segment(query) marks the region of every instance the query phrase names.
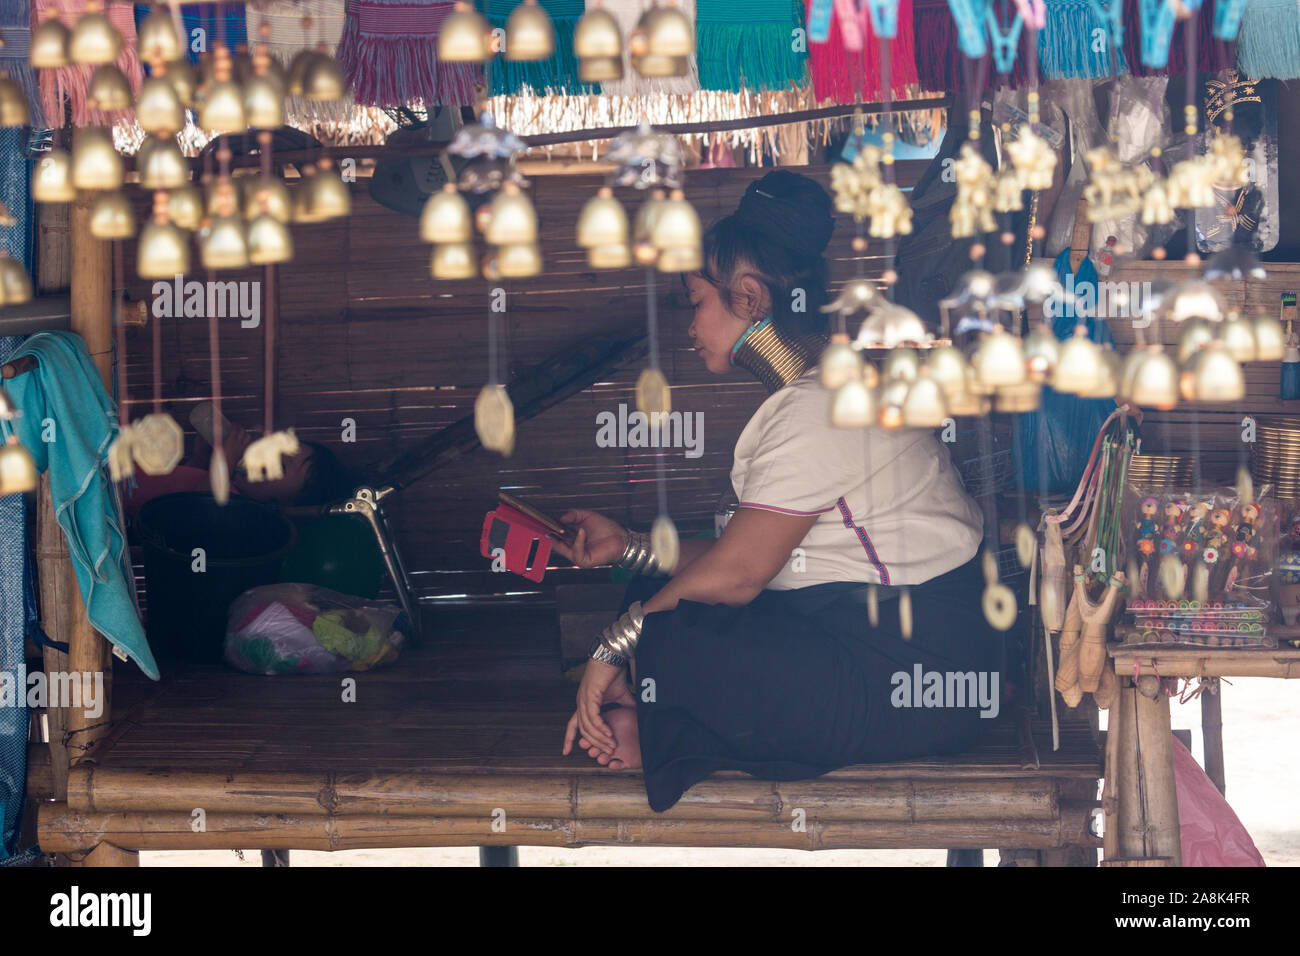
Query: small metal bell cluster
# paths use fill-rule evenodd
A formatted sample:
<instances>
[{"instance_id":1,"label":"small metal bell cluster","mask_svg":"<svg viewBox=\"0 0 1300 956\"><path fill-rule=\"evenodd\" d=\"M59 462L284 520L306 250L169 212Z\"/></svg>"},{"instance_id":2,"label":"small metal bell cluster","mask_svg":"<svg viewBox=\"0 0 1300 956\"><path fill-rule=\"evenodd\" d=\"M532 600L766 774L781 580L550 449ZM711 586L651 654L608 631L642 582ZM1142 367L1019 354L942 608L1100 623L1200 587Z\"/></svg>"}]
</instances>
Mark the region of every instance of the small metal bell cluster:
<instances>
[{"instance_id":1,"label":"small metal bell cluster","mask_svg":"<svg viewBox=\"0 0 1300 956\"><path fill-rule=\"evenodd\" d=\"M517 136L495 126L490 115L485 114L480 123L463 127L447 148L449 153L470 160L460 174L460 187L476 194L497 190L496 196L473 214L456 184L448 183L427 199L420 218L420 237L434 245L430 268L434 279L469 279L480 273L488 279L534 277L542 272L542 259L538 243L538 223L535 209L522 187L528 182L517 174L513 160L525 146ZM472 241L475 224L493 250L479 263Z\"/></svg>"},{"instance_id":2,"label":"small metal bell cluster","mask_svg":"<svg viewBox=\"0 0 1300 956\"><path fill-rule=\"evenodd\" d=\"M684 77L690 72L690 58L696 51L695 26L682 11L673 6L656 2L645 11L627 38L626 47L632 67L639 75L649 78ZM585 83L620 81L624 75L623 57L624 43L618 23L612 15L601 7L598 0L579 20L574 33L574 50L579 62L579 79Z\"/></svg>"},{"instance_id":3,"label":"small metal bell cluster","mask_svg":"<svg viewBox=\"0 0 1300 956\"><path fill-rule=\"evenodd\" d=\"M993 215L995 210L994 201L998 192L996 179L991 165L983 158L976 141L968 141L961 146L953 171L957 188L957 195L949 214L952 238L966 238L995 231L998 227Z\"/></svg>"},{"instance_id":4,"label":"small metal bell cluster","mask_svg":"<svg viewBox=\"0 0 1300 956\"><path fill-rule=\"evenodd\" d=\"M857 223L870 219L868 234L872 237L885 239L912 233L912 211L904 193L894 183L886 181L881 168L894 162L891 146L894 134L886 132L884 148L869 144L861 145L852 162L835 164L831 171L831 184L837 210L852 215Z\"/></svg>"},{"instance_id":5,"label":"small metal bell cluster","mask_svg":"<svg viewBox=\"0 0 1300 956\"><path fill-rule=\"evenodd\" d=\"M657 132L645 124L616 138L606 158L617 164L606 185L584 205L577 222L577 244L586 250L589 266L599 269L625 268L633 263L671 273L699 270L702 265L702 227L698 215L681 190L683 158L676 137ZM631 228L625 211L614 195L612 186L629 186L650 193L638 210Z\"/></svg>"},{"instance_id":6,"label":"small metal bell cluster","mask_svg":"<svg viewBox=\"0 0 1300 956\"><path fill-rule=\"evenodd\" d=\"M536 61L551 58L555 49L555 38L553 25L547 12L534 0L524 0L513 11L507 21L503 43L499 41L485 18L475 10L471 3L457 1L452 12L443 23L438 36L437 57L442 62L483 63L500 53L509 61Z\"/></svg>"}]
</instances>

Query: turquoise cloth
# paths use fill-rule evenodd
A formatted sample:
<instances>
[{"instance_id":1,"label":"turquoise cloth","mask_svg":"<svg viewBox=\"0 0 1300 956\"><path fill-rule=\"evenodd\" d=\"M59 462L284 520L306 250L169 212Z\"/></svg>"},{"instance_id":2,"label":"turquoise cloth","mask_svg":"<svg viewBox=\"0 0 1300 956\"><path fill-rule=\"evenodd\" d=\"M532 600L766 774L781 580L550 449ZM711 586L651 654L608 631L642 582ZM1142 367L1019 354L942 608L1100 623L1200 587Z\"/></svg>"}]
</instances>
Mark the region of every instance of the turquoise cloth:
<instances>
[{"instance_id":1,"label":"turquoise cloth","mask_svg":"<svg viewBox=\"0 0 1300 956\"><path fill-rule=\"evenodd\" d=\"M82 338L69 332L48 332L30 336L12 357L36 356L39 368L8 381L7 390L22 413L15 423L19 439L32 454L39 471L48 472L56 519L64 532L78 585L92 625L154 680L160 676L149 646L134 602L125 564L126 543L118 505L104 468L109 447L117 432L116 407L105 391Z\"/></svg>"}]
</instances>

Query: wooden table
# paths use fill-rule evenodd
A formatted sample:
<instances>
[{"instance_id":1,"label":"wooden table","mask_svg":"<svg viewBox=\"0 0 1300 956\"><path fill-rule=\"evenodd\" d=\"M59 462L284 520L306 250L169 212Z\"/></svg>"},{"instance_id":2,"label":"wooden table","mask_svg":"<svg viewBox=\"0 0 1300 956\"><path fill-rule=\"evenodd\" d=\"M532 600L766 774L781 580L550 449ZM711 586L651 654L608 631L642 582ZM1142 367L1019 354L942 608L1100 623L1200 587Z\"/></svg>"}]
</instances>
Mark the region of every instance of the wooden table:
<instances>
[{"instance_id":1,"label":"wooden table","mask_svg":"<svg viewBox=\"0 0 1300 956\"><path fill-rule=\"evenodd\" d=\"M1109 654L1121 687L1111 708L1107 737L1103 807L1106 817L1103 866L1181 866L1181 858L1169 698L1162 692L1153 700L1139 692L1134 678L1148 676L1194 678L1245 677L1300 678L1300 650L1284 644L1280 647L1256 649L1200 647L1138 648L1121 644L1110 644ZM1202 722L1206 735L1206 771L1223 791L1220 702L1217 692L1202 694ZM1300 628L1273 627L1269 632L1283 641L1300 633Z\"/></svg>"}]
</instances>

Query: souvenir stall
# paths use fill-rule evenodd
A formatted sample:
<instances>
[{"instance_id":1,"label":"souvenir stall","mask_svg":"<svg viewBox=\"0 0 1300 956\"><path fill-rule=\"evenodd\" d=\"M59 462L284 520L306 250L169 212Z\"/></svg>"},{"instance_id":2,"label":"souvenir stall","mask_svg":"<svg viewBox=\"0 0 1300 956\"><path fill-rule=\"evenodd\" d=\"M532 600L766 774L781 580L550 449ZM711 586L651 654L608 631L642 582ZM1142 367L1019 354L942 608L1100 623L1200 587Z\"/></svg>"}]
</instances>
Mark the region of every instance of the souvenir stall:
<instances>
[{"instance_id":1,"label":"souvenir stall","mask_svg":"<svg viewBox=\"0 0 1300 956\"><path fill-rule=\"evenodd\" d=\"M1239 827L1223 799L1219 677L1300 677L1299 350L1294 321L1300 250L1283 222L1286 118L1300 109L1281 81L1300 77L1300 14L1293 0L495 0L450 3L295 0L194 5L42 0L1 11L0 141L8 175L0 185L0 303L29 337L0 338L2 657L15 673L97 675L93 699L0 710L0 856L117 866L157 848L294 850L479 845L490 862L519 845L989 848L1016 865L1197 863L1179 817ZM847 767L811 780L772 783L727 770L696 785L667 813L651 812L640 777L557 752L590 640L618 607L627 580L573 567L551 551L557 516L580 504L649 530L649 547L671 566L687 538L712 537L728 513L732 446L767 390L736 377L712 389L689 348L684 275L700 270L702 233L774 165L799 169L831 191L838 221L830 243L830 335L814 344L837 428L938 431L984 516L984 617L1002 636L1008 690L983 744L959 756ZM1170 731L1170 698L1203 704L1209 794ZM708 423L708 443L637 441L628 416ZM912 592L882 604L872 588L868 615L895 614L909 637ZM66 330L35 320L61 292L70 296Z\"/></svg>"}]
</instances>

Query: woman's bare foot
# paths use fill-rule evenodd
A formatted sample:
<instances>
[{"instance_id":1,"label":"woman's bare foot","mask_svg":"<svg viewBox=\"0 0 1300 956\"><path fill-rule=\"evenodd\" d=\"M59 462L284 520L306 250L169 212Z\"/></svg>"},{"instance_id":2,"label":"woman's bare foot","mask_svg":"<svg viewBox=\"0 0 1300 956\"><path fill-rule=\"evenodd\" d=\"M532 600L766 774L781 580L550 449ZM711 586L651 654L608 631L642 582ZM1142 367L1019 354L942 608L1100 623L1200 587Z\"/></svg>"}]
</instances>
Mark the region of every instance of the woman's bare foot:
<instances>
[{"instance_id":1,"label":"woman's bare foot","mask_svg":"<svg viewBox=\"0 0 1300 956\"><path fill-rule=\"evenodd\" d=\"M614 770L640 769L642 765L639 744L639 733L635 708L630 707L616 707L604 711L601 715L608 725L616 741L616 746L612 755L593 745L586 739L579 739L579 745L587 750L589 755L600 764Z\"/></svg>"}]
</instances>

